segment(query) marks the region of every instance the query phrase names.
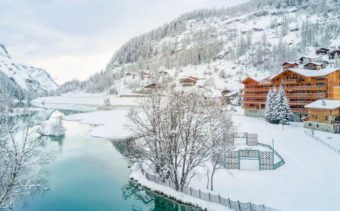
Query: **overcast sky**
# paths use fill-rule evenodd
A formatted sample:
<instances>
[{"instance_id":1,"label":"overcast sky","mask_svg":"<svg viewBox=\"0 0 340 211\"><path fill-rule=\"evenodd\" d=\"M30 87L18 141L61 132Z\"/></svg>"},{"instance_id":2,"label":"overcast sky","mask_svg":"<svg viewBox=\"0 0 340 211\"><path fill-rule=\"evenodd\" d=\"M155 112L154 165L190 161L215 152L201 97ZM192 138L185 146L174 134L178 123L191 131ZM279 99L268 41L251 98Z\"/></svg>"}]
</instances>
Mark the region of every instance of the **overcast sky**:
<instances>
[{"instance_id":1,"label":"overcast sky","mask_svg":"<svg viewBox=\"0 0 340 211\"><path fill-rule=\"evenodd\" d=\"M148 31L170 21L185 12L203 8L224 7L242 3L247 0L14 0L0 0L0 43L5 44L11 56L21 62L46 69L58 83L73 79L85 79L92 74L104 68L115 51L128 40L132 37Z\"/></svg>"}]
</instances>

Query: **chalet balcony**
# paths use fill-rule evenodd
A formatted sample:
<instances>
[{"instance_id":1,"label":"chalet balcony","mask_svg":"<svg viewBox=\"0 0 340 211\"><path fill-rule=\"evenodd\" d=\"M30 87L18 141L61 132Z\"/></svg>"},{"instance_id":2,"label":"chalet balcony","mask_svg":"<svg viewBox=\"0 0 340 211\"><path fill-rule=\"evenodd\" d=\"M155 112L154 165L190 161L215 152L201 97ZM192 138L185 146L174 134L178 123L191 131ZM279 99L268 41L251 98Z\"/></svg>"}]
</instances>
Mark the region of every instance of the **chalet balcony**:
<instances>
[{"instance_id":1,"label":"chalet balcony","mask_svg":"<svg viewBox=\"0 0 340 211\"><path fill-rule=\"evenodd\" d=\"M322 99L327 98L327 94L325 93L286 93L286 96L291 99L297 98L297 99L301 98L312 99Z\"/></svg>"},{"instance_id":2,"label":"chalet balcony","mask_svg":"<svg viewBox=\"0 0 340 211\"><path fill-rule=\"evenodd\" d=\"M298 81L298 79L283 79L282 81L281 79L281 84L285 85L290 84L296 84Z\"/></svg>"},{"instance_id":3,"label":"chalet balcony","mask_svg":"<svg viewBox=\"0 0 340 211\"><path fill-rule=\"evenodd\" d=\"M252 94L254 93L250 94L247 93L242 96L245 98L261 98L266 99L267 95L268 94Z\"/></svg>"},{"instance_id":4,"label":"chalet balcony","mask_svg":"<svg viewBox=\"0 0 340 211\"><path fill-rule=\"evenodd\" d=\"M301 108L292 108L291 111L295 113L306 113L307 115L307 109Z\"/></svg>"},{"instance_id":5,"label":"chalet balcony","mask_svg":"<svg viewBox=\"0 0 340 211\"><path fill-rule=\"evenodd\" d=\"M285 91L305 91L303 90L308 91L327 91L327 87L325 86L287 86L289 87L284 87Z\"/></svg>"},{"instance_id":6,"label":"chalet balcony","mask_svg":"<svg viewBox=\"0 0 340 211\"><path fill-rule=\"evenodd\" d=\"M245 99L244 104L265 104L265 100L246 100Z\"/></svg>"},{"instance_id":7,"label":"chalet balcony","mask_svg":"<svg viewBox=\"0 0 340 211\"><path fill-rule=\"evenodd\" d=\"M254 92L267 92L271 89L273 88L271 87L265 87L261 88L245 88L245 91Z\"/></svg>"},{"instance_id":8,"label":"chalet balcony","mask_svg":"<svg viewBox=\"0 0 340 211\"><path fill-rule=\"evenodd\" d=\"M314 101L290 101L289 104L291 106L299 105L303 105L303 106L308 104Z\"/></svg>"}]
</instances>

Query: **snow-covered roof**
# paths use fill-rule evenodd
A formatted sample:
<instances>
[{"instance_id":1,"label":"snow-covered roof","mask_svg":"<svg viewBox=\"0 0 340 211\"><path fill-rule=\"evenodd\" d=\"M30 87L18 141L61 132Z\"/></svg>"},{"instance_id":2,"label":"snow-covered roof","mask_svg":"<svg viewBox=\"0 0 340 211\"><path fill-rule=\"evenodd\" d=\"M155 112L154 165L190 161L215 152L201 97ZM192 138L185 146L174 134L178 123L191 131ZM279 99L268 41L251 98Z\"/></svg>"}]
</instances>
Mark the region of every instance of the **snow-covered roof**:
<instances>
[{"instance_id":1,"label":"snow-covered roof","mask_svg":"<svg viewBox=\"0 0 340 211\"><path fill-rule=\"evenodd\" d=\"M339 108L340 108L340 100L333 100L321 99L323 100L318 100L311 103L305 106L305 108L309 108L322 109L333 110Z\"/></svg>"},{"instance_id":2,"label":"snow-covered roof","mask_svg":"<svg viewBox=\"0 0 340 211\"><path fill-rule=\"evenodd\" d=\"M338 70L340 70L340 68L327 68L319 70L314 70L302 69L296 68L298 69L287 69L284 71L291 71L296 73L300 75L302 75L306 77L318 77L325 76L334 72ZM271 79L275 78L284 72L281 72L271 77Z\"/></svg>"},{"instance_id":3,"label":"snow-covered roof","mask_svg":"<svg viewBox=\"0 0 340 211\"><path fill-rule=\"evenodd\" d=\"M324 64L320 62L310 62L304 65L305 66L311 64L318 65L316 66L321 66Z\"/></svg>"}]
</instances>

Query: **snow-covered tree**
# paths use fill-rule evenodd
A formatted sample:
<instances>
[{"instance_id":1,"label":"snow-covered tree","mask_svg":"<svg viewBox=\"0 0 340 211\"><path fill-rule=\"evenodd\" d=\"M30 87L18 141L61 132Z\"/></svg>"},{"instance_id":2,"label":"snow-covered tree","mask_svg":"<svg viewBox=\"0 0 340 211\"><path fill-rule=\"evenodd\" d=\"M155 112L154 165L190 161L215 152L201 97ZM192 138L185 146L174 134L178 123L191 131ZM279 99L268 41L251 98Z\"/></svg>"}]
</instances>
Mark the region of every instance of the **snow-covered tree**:
<instances>
[{"instance_id":1,"label":"snow-covered tree","mask_svg":"<svg viewBox=\"0 0 340 211\"><path fill-rule=\"evenodd\" d=\"M275 88L268 91L270 92L267 93L265 109L265 118L268 122L272 122L274 118L273 104L274 104L276 90Z\"/></svg>"},{"instance_id":2,"label":"snow-covered tree","mask_svg":"<svg viewBox=\"0 0 340 211\"><path fill-rule=\"evenodd\" d=\"M230 115L226 109L217 102L213 102L212 106L210 106L209 111L209 117L207 118L206 133L209 134L210 138L208 142L210 145L209 160L207 163L207 179L208 177L207 185L207 189L209 185L212 191L214 188L214 178L215 174L219 168L222 168L221 164L223 161L225 155L233 146L233 138L231 134L234 132L233 123L232 119Z\"/></svg>"},{"instance_id":3,"label":"snow-covered tree","mask_svg":"<svg viewBox=\"0 0 340 211\"><path fill-rule=\"evenodd\" d=\"M265 118L268 122L276 124L287 124L289 120L290 121L294 121L294 115L291 110L286 97L284 89L283 89L281 85L278 89L275 88L269 91L267 95L266 104L265 114Z\"/></svg>"},{"instance_id":4,"label":"snow-covered tree","mask_svg":"<svg viewBox=\"0 0 340 211\"><path fill-rule=\"evenodd\" d=\"M42 170L42 166L48 163L50 156L48 153L43 153L41 148L44 140L36 136L32 125L29 120L27 124L22 128L20 128L13 122L13 118L9 118L9 113L11 110L11 104L0 96L0 174L0 209L5 209L10 207L17 199L29 196L31 194L37 191L44 190L46 186L44 178L44 173ZM15 136L18 131L22 135Z\"/></svg>"},{"instance_id":5,"label":"snow-covered tree","mask_svg":"<svg viewBox=\"0 0 340 211\"><path fill-rule=\"evenodd\" d=\"M214 120L210 113L212 102L204 97L202 93L194 92L168 92L166 93L152 93L150 97L142 99L139 108L132 109L129 116L132 123L130 128L138 139L135 143L140 148L136 151L141 151L143 156L138 160L141 164L161 177L169 179L176 184L176 189L181 191L185 187L194 175L194 169L202 164L208 159L211 152L211 132L208 122L212 121L216 121L221 128L212 127L217 130L213 132L218 136L216 141L222 141L223 131L223 126L227 117L222 119Z\"/></svg>"}]
</instances>

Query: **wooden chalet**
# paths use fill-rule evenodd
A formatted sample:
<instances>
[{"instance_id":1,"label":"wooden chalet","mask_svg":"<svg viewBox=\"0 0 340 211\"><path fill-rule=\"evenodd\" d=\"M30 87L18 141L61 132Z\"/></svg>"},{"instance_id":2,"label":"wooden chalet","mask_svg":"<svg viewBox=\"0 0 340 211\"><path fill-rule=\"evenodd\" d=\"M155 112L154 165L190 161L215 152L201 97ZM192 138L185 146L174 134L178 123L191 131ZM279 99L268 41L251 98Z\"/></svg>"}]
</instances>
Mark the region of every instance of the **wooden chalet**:
<instances>
[{"instance_id":1,"label":"wooden chalet","mask_svg":"<svg viewBox=\"0 0 340 211\"><path fill-rule=\"evenodd\" d=\"M307 110L304 106L320 99L329 99L340 100L340 69L330 69L325 69L316 70L306 69L287 69L276 75L262 80L258 80L248 77L243 80L244 88L243 101L243 105L246 115L263 117L266 101L267 94L270 89L281 86L283 87L286 93L291 109L295 113L298 120L307 115Z\"/></svg>"},{"instance_id":2,"label":"wooden chalet","mask_svg":"<svg viewBox=\"0 0 340 211\"><path fill-rule=\"evenodd\" d=\"M336 133L340 133L340 100L331 100L321 99L323 100L318 100L312 103L305 106L308 110L308 116L305 120L304 123L304 127L307 128L319 130Z\"/></svg>"},{"instance_id":3,"label":"wooden chalet","mask_svg":"<svg viewBox=\"0 0 340 211\"><path fill-rule=\"evenodd\" d=\"M330 49L326 48L320 48L316 50L316 54L319 55L327 55L330 51Z\"/></svg>"},{"instance_id":4,"label":"wooden chalet","mask_svg":"<svg viewBox=\"0 0 340 211\"><path fill-rule=\"evenodd\" d=\"M309 57L303 57L305 56L301 57L298 59L298 60L300 64L305 64L313 61L313 59Z\"/></svg>"},{"instance_id":5,"label":"wooden chalet","mask_svg":"<svg viewBox=\"0 0 340 211\"><path fill-rule=\"evenodd\" d=\"M298 68L299 66L300 65L296 62L286 62L282 64L282 68L286 69L287 68Z\"/></svg>"},{"instance_id":6,"label":"wooden chalet","mask_svg":"<svg viewBox=\"0 0 340 211\"><path fill-rule=\"evenodd\" d=\"M314 62L310 62L308 63L303 65L303 66L305 69L314 70L319 70L324 68L325 66L325 64L324 63Z\"/></svg>"},{"instance_id":7,"label":"wooden chalet","mask_svg":"<svg viewBox=\"0 0 340 211\"><path fill-rule=\"evenodd\" d=\"M340 50L334 50L330 52L329 55L329 59L333 60L337 58L340 58Z\"/></svg>"},{"instance_id":8,"label":"wooden chalet","mask_svg":"<svg viewBox=\"0 0 340 211\"><path fill-rule=\"evenodd\" d=\"M197 82L198 78L197 78L193 76L189 76L191 77L184 78L180 80L180 82L182 85L183 86L195 86Z\"/></svg>"}]
</instances>

